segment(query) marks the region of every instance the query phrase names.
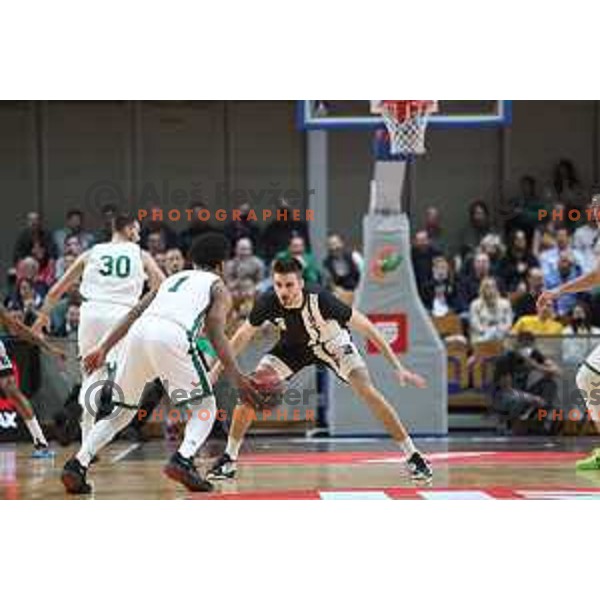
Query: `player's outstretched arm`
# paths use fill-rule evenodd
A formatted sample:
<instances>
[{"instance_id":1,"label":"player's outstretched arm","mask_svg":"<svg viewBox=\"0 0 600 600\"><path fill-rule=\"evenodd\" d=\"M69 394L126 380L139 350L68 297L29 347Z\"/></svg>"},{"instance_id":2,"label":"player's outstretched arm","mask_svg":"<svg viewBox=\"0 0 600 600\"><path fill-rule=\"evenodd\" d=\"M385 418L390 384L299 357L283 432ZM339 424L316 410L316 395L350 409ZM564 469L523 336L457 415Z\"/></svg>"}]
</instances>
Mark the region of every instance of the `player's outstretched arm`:
<instances>
[{"instance_id":1,"label":"player's outstretched arm","mask_svg":"<svg viewBox=\"0 0 600 600\"><path fill-rule=\"evenodd\" d=\"M90 353L83 358L83 365L86 372L90 373L98 369L105 363L107 354L127 333L132 325L143 313L155 298L157 290L153 290L145 295L129 312Z\"/></svg>"},{"instance_id":2,"label":"player's outstretched arm","mask_svg":"<svg viewBox=\"0 0 600 600\"><path fill-rule=\"evenodd\" d=\"M31 344L39 347L51 354L63 359L65 358L65 353L60 349L47 341L45 338L10 315L3 306L0 305L0 320L10 332L13 335Z\"/></svg>"},{"instance_id":3,"label":"player's outstretched arm","mask_svg":"<svg viewBox=\"0 0 600 600\"><path fill-rule=\"evenodd\" d=\"M392 366L399 381L402 386L408 383L420 388L426 387L426 380L417 374L412 372L402 365L388 343L377 328L364 314L353 308L351 318L349 322L350 326L367 338L371 340Z\"/></svg>"},{"instance_id":4,"label":"player's outstretched arm","mask_svg":"<svg viewBox=\"0 0 600 600\"><path fill-rule=\"evenodd\" d=\"M537 303L538 309L550 303L556 299L561 295L567 293L574 293L587 291L599 285L600 285L600 265L596 269L586 274L582 275L571 281L563 284L551 290L547 290L541 293L538 299Z\"/></svg>"},{"instance_id":5,"label":"player's outstretched arm","mask_svg":"<svg viewBox=\"0 0 600 600\"><path fill-rule=\"evenodd\" d=\"M42 306L38 312L38 316L32 327L33 331L37 334L40 334L43 328L47 328L50 321L50 314L55 306L62 297L81 276L89 255L89 250L80 255L64 274L51 288L48 292Z\"/></svg>"},{"instance_id":6,"label":"player's outstretched arm","mask_svg":"<svg viewBox=\"0 0 600 600\"><path fill-rule=\"evenodd\" d=\"M156 290L166 278L165 275L149 252L142 250L142 261L144 269L148 277L148 283L150 290Z\"/></svg>"},{"instance_id":7,"label":"player's outstretched arm","mask_svg":"<svg viewBox=\"0 0 600 600\"><path fill-rule=\"evenodd\" d=\"M229 341L234 357L236 357L243 352L253 338L258 328L251 325L247 319L235 332L231 339ZM209 374L209 378L212 384L216 383L223 371L223 364L219 359L211 369Z\"/></svg>"}]
</instances>

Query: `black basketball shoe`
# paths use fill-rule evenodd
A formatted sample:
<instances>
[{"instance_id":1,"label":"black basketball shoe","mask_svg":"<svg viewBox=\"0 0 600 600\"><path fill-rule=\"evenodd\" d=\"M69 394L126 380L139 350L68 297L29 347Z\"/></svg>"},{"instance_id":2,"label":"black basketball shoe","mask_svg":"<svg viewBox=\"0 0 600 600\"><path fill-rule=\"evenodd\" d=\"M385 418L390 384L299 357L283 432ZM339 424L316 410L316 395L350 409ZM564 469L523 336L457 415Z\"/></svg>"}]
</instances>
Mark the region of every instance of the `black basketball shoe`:
<instances>
[{"instance_id":1,"label":"black basketball shoe","mask_svg":"<svg viewBox=\"0 0 600 600\"><path fill-rule=\"evenodd\" d=\"M215 463L209 471L208 478L218 480L234 479L237 473L236 462L231 458L229 454L224 453Z\"/></svg>"},{"instance_id":2,"label":"black basketball shoe","mask_svg":"<svg viewBox=\"0 0 600 600\"><path fill-rule=\"evenodd\" d=\"M73 457L64 465L61 477L62 482L67 492L71 494L90 494L92 491L92 487L86 480L87 468L82 465L77 458Z\"/></svg>"},{"instance_id":3,"label":"black basketball shoe","mask_svg":"<svg viewBox=\"0 0 600 600\"><path fill-rule=\"evenodd\" d=\"M406 463L411 476L414 480L426 482L432 481L433 473L431 467L427 460L418 452L414 452Z\"/></svg>"},{"instance_id":4,"label":"black basketball shoe","mask_svg":"<svg viewBox=\"0 0 600 600\"><path fill-rule=\"evenodd\" d=\"M189 490L195 492L209 492L213 491L213 487L211 483L202 478L195 466L192 459L186 459L176 451L171 458L163 470L164 474L168 477L184 485Z\"/></svg>"}]
</instances>

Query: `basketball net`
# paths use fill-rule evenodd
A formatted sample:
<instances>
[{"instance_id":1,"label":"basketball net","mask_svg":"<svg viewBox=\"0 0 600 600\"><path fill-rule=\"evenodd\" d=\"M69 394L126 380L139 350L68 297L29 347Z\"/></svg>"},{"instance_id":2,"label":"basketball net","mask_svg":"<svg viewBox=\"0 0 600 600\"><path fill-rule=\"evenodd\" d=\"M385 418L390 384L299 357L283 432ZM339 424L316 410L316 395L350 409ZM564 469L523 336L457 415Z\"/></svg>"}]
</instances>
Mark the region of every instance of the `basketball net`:
<instances>
[{"instance_id":1,"label":"basketball net","mask_svg":"<svg viewBox=\"0 0 600 600\"><path fill-rule=\"evenodd\" d=\"M381 114L390 137L390 154L395 155L404 155L408 157L425 153L425 137L429 116L437 110L437 102L432 100L382 100L380 106Z\"/></svg>"}]
</instances>

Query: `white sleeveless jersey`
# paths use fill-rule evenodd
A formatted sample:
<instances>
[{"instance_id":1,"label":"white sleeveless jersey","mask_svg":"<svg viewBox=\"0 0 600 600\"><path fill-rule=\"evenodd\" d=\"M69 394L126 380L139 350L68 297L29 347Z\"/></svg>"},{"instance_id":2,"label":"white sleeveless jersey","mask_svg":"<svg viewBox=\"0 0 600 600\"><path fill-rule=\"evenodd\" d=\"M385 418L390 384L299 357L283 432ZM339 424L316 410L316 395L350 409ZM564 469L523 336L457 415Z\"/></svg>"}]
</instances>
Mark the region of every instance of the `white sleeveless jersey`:
<instances>
[{"instance_id":1,"label":"white sleeveless jersey","mask_svg":"<svg viewBox=\"0 0 600 600\"><path fill-rule=\"evenodd\" d=\"M132 242L109 242L95 245L90 251L83 272L80 291L85 300L111 303L129 306L134 306L139 300L142 293L146 276L143 264L140 246Z\"/></svg>"},{"instance_id":2,"label":"white sleeveless jersey","mask_svg":"<svg viewBox=\"0 0 600 600\"><path fill-rule=\"evenodd\" d=\"M203 326L204 322L204 317L210 305L211 299L211 289L214 283L220 280L219 276L211 272L200 270L184 270L169 277L162 283L155 298L143 315L160 317L176 323L183 327L194 339Z\"/></svg>"}]
</instances>

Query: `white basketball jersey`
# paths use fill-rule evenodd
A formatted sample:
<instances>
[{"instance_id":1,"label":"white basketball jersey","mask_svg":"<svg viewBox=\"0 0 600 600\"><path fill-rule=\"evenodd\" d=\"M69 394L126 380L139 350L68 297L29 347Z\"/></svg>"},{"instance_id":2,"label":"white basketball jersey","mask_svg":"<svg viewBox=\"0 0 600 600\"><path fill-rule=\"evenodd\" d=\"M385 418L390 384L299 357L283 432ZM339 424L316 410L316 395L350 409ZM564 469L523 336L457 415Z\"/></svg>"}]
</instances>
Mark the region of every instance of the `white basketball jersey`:
<instances>
[{"instance_id":1,"label":"white basketball jersey","mask_svg":"<svg viewBox=\"0 0 600 600\"><path fill-rule=\"evenodd\" d=\"M181 325L191 335L195 337L203 326L205 315L210 305L211 297L211 289L214 283L220 279L218 275L207 271L199 270L184 270L169 277L162 283L155 298L143 315L161 317Z\"/></svg>"},{"instance_id":2,"label":"white basketball jersey","mask_svg":"<svg viewBox=\"0 0 600 600\"><path fill-rule=\"evenodd\" d=\"M143 264L140 246L132 242L109 242L95 245L90 251L83 273L80 290L83 297L88 301L98 301L133 306L138 302L141 295L146 277Z\"/></svg>"}]
</instances>

